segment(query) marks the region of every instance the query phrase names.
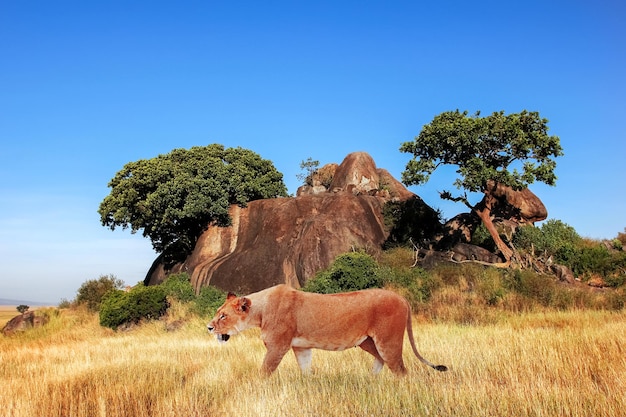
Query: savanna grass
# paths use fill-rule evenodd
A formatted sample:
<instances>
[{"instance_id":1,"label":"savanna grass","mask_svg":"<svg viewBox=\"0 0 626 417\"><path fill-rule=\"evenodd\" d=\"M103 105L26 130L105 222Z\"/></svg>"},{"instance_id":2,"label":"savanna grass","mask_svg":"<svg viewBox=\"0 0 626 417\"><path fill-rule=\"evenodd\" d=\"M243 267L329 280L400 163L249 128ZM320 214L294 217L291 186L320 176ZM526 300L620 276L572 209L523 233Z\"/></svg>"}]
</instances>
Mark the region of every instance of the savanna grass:
<instances>
[{"instance_id":1,"label":"savanna grass","mask_svg":"<svg viewBox=\"0 0 626 417\"><path fill-rule=\"evenodd\" d=\"M454 416L465 415L506 416L621 416L626 406L623 394L626 390L626 316L625 312L577 311L512 314L488 324L464 325L454 321L432 323L420 315L414 320L416 340L421 352L427 359L450 366L448 373L435 372L419 363L405 341L405 361L410 374L400 379L386 369L377 376L371 374L372 357L359 349L337 352L314 351L313 374L302 376L292 354L288 354L272 377L263 380L258 371L265 351L257 330L250 330L221 345L206 333L203 319L190 319L178 331L168 332L162 321L144 324L128 332L114 332L100 327L95 316L90 313L65 311L55 319L54 328L37 334L0 338L0 402L3 406L0 415L9 417L176 416L294 416Z\"/></svg>"}]
</instances>

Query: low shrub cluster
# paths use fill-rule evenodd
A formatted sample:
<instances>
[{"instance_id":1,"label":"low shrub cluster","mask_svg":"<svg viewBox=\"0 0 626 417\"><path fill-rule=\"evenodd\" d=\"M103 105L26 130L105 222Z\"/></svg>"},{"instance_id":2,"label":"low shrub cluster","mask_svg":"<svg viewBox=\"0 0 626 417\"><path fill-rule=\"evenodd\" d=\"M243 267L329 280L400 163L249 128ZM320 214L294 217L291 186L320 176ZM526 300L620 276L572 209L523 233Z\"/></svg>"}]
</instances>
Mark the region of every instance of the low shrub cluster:
<instances>
[{"instance_id":1,"label":"low shrub cluster","mask_svg":"<svg viewBox=\"0 0 626 417\"><path fill-rule=\"evenodd\" d=\"M524 253L530 253L537 256L541 256L545 259L551 258L554 263L565 265L573 271L574 275L585 281L594 276L600 276L610 287L621 287L626 281L626 254L620 239L624 234L618 233L618 237L611 242L605 242L581 238L572 227L558 220L548 220L539 227L529 226L521 227L513 237L513 242L517 249Z\"/></svg>"},{"instance_id":2,"label":"low shrub cluster","mask_svg":"<svg viewBox=\"0 0 626 417\"><path fill-rule=\"evenodd\" d=\"M626 303L626 293L623 288L612 290L596 291L586 286L573 286L559 283L553 275L540 274L530 270L501 269L472 263L458 264L444 264L428 272L418 266L413 267L413 252L406 248L397 247L384 252L378 262L372 257L362 252L354 252L340 255L328 269L321 271L305 285L304 291L332 293L376 287L390 288L406 297L415 311L431 319L441 319L467 323L485 322L497 319L499 312L523 312L544 309L564 310L584 308L614 310L623 309Z\"/></svg>"},{"instance_id":3,"label":"low shrub cluster","mask_svg":"<svg viewBox=\"0 0 626 417\"><path fill-rule=\"evenodd\" d=\"M201 316L211 316L225 300L225 293L211 286L204 287L196 296L188 274L184 273L170 275L166 281L159 285L151 286L138 285L127 292L116 289L108 292L103 298L99 312L101 325L115 329L125 324L137 323L143 320L157 319L164 315L171 304L170 300L191 305L189 310Z\"/></svg>"}]
</instances>

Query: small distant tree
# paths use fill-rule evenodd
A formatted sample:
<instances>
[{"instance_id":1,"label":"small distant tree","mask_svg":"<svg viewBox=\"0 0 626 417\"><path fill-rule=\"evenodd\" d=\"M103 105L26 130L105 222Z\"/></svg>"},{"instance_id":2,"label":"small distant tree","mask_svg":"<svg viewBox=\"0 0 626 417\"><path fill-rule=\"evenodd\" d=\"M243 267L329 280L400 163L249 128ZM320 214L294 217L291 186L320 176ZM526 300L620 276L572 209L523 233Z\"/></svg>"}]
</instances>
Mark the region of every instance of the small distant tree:
<instances>
[{"instance_id":1,"label":"small distant tree","mask_svg":"<svg viewBox=\"0 0 626 417\"><path fill-rule=\"evenodd\" d=\"M466 193L454 196L449 190L440 193L441 198L464 203L480 218L507 262L511 260L515 250L503 241L492 221L492 211L499 200L496 195L501 185L520 191L536 180L554 186L557 177L554 172L556 165L554 158L563 155L559 137L548 135L548 120L540 117L537 112L523 112L506 115L502 111L480 118L480 112L468 117L468 112L456 110L442 113L425 126L415 139L402 145L399 150L413 155L401 177L406 186L426 183L435 169L441 165L456 165L458 177L452 184L458 189L485 194L478 204L471 204Z\"/></svg>"},{"instance_id":2,"label":"small distant tree","mask_svg":"<svg viewBox=\"0 0 626 417\"><path fill-rule=\"evenodd\" d=\"M305 161L301 161L300 168L302 172L296 175L297 179L304 184L308 184L310 182L313 175L318 168L320 163L318 160L314 160L310 157Z\"/></svg>"},{"instance_id":3,"label":"small distant tree","mask_svg":"<svg viewBox=\"0 0 626 417\"><path fill-rule=\"evenodd\" d=\"M102 275L97 279L87 280L81 285L77 292L76 303L86 305L89 310L94 311L98 311L105 294L112 290L119 290L123 288L124 282L113 275Z\"/></svg>"},{"instance_id":4,"label":"small distant tree","mask_svg":"<svg viewBox=\"0 0 626 417\"><path fill-rule=\"evenodd\" d=\"M17 311L21 314L23 314L28 311L30 307L27 305L21 304L16 307Z\"/></svg>"}]
</instances>

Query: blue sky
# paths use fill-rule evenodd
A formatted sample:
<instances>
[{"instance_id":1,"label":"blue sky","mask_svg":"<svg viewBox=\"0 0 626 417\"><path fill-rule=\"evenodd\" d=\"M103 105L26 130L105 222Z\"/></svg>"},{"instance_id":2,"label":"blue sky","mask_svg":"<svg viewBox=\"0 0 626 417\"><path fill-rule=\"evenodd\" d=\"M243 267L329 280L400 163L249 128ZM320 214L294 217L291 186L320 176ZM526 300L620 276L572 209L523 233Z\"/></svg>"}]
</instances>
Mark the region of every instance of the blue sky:
<instances>
[{"instance_id":1,"label":"blue sky","mask_svg":"<svg viewBox=\"0 0 626 417\"><path fill-rule=\"evenodd\" d=\"M148 239L120 230L113 232L101 226L96 208L109 191L107 183L125 163L184 148L214 143L251 149L276 164L292 194L298 186L299 163L309 157L324 163L339 162L351 151L365 151L398 179L410 157L397 150L404 141L412 140L435 115L451 109L490 112L538 111L549 120L550 134L560 136L565 155L557 160L557 186L531 185L548 209L550 218L562 220L588 238L613 238L626 227L625 167L626 143L626 3L615 1L448 1L430 2L408 1L238 1L157 1L0 1L0 262L0 297L56 303L62 298L73 299L81 282L111 273L131 285L141 281L155 256ZM441 201L436 191L450 188L455 176L437 170L427 185L409 188L449 218L466 209L461 205Z\"/></svg>"}]
</instances>

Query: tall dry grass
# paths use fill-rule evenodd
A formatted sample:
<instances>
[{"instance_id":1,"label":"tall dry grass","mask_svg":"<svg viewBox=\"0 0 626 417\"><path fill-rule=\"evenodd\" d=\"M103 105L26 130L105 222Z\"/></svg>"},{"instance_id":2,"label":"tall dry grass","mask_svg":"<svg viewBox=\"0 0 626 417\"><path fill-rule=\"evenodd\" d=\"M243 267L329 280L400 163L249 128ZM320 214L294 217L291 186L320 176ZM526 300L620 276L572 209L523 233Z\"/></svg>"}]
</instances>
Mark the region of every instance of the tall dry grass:
<instances>
[{"instance_id":1,"label":"tall dry grass","mask_svg":"<svg viewBox=\"0 0 626 417\"><path fill-rule=\"evenodd\" d=\"M176 416L427 416L623 416L626 409L626 312L584 311L521 314L487 325L463 325L450 323L426 323L416 317L415 332L420 352L430 360L448 365L450 372L440 373L420 364L405 345L405 360L410 374L404 378L397 378L386 369L376 377L369 372L372 362L369 355L359 349L342 352L313 352L313 375L302 376L291 353L286 356L276 373L268 379L260 378L258 372L264 353L258 330L250 330L221 346L206 333L203 320L193 319L177 331L167 332L162 322L150 323L128 332L115 332L99 327L97 317L86 312L65 311L52 317L48 326L20 336L0 338L0 415L9 417Z\"/></svg>"}]
</instances>

